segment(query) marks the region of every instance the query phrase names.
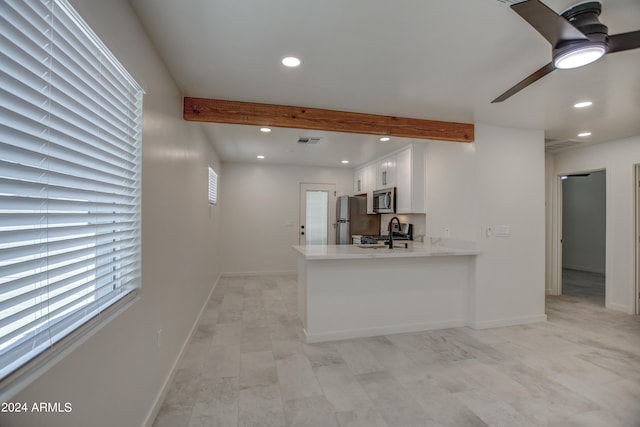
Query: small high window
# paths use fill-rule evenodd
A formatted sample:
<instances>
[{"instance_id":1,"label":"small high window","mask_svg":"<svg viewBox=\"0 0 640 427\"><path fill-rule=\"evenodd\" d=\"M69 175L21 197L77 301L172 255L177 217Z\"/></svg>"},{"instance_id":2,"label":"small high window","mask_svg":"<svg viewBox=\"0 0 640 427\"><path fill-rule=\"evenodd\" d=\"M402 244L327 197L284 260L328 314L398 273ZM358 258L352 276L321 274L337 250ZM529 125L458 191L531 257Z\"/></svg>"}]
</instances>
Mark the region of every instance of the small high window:
<instances>
[{"instance_id":1,"label":"small high window","mask_svg":"<svg viewBox=\"0 0 640 427\"><path fill-rule=\"evenodd\" d=\"M209 204L213 205L217 205L217 174L212 167L208 166L208 200Z\"/></svg>"}]
</instances>

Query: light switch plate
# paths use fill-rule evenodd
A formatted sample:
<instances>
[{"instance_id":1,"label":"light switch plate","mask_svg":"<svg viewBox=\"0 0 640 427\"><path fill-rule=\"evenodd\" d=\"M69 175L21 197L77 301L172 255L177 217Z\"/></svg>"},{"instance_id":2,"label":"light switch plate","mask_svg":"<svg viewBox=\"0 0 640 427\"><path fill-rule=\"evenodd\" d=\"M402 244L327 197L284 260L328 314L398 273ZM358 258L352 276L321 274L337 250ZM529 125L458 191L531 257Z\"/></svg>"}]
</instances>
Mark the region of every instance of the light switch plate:
<instances>
[{"instance_id":1,"label":"light switch plate","mask_svg":"<svg viewBox=\"0 0 640 427\"><path fill-rule=\"evenodd\" d=\"M504 225L500 225L494 227L496 237L510 237L510 226Z\"/></svg>"}]
</instances>

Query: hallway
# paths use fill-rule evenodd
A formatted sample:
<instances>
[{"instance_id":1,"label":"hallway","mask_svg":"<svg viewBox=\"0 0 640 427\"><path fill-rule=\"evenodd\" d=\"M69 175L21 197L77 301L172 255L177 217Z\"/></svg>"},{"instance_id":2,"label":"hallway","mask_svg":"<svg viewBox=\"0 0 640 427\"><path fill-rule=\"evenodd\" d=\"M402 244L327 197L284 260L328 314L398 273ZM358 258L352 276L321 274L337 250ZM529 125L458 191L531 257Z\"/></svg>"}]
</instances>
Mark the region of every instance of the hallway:
<instances>
[{"instance_id":1,"label":"hallway","mask_svg":"<svg viewBox=\"0 0 640 427\"><path fill-rule=\"evenodd\" d=\"M563 269L562 284L562 293L566 300L596 305L605 307L605 276L602 274L582 271L569 269Z\"/></svg>"}]
</instances>

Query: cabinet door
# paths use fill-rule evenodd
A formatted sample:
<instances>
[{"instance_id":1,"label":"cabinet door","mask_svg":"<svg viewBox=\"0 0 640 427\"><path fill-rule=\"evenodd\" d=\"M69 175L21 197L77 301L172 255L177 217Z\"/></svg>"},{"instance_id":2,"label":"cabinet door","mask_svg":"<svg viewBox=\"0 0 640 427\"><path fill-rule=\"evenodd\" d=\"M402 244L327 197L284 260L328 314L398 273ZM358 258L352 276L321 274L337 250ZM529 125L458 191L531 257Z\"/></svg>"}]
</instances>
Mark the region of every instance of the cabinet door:
<instances>
[{"instance_id":1,"label":"cabinet door","mask_svg":"<svg viewBox=\"0 0 640 427\"><path fill-rule=\"evenodd\" d=\"M412 179L413 175L412 160L412 152L411 147L397 154L396 163L396 181L397 194L396 192L397 213L412 213L412 202L413 196Z\"/></svg>"},{"instance_id":2,"label":"cabinet door","mask_svg":"<svg viewBox=\"0 0 640 427\"><path fill-rule=\"evenodd\" d=\"M377 168L376 189L379 189L393 187L396 185L396 156L394 155L383 159L377 163Z\"/></svg>"},{"instance_id":3,"label":"cabinet door","mask_svg":"<svg viewBox=\"0 0 640 427\"><path fill-rule=\"evenodd\" d=\"M365 189L368 193L374 191L377 187L377 164L371 164L364 168L364 175Z\"/></svg>"},{"instance_id":4,"label":"cabinet door","mask_svg":"<svg viewBox=\"0 0 640 427\"><path fill-rule=\"evenodd\" d=\"M365 170L366 169L362 168L361 169L357 169L354 174L354 187L353 191L355 195L366 193L367 190L365 184L364 179L365 181Z\"/></svg>"},{"instance_id":5,"label":"cabinet door","mask_svg":"<svg viewBox=\"0 0 640 427\"><path fill-rule=\"evenodd\" d=\"M373 191L376 187L377 169L377 164L372 164L364 168L364 177L365 187L367 194L367 214L375 214L373 207Z\"/></svg>"},{"instance_id":6,"label":"cabinet door","mask_svg":"<svg viewBox=\"0 0 640 427\"><path fill-rule=\"evenodd\" d=\"M412 213L426 213L426 149L424 144L417 143L412 146L411 161L412 166L411 185L412 189L411 204L411 209Z\"/></svg>"},{"instance_id":7,"label":"cabinet door","mask_svg":"<svg viewBox=\"0 0 640 427\"><path fill-rule=\"evenodd\" d=\"M387 158L387 182L386 187L395 187L397 183L396 174L397 176L397 156L395 155Z\"/></svg>"}]
</instances>

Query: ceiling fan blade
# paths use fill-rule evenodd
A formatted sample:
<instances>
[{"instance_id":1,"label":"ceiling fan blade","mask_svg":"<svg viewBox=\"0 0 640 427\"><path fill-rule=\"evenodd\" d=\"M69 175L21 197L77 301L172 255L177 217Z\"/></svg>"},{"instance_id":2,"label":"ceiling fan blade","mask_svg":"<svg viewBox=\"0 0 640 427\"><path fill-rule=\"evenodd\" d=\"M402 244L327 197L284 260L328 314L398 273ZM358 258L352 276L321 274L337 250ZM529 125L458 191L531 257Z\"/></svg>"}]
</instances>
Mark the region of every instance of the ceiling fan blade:
<instances>
[{"instance_id":1,"label":"ceiling fan blade","mask_svg":"<svg viewBox=\"0 0 640 427\"><path fill-rule=\"evenodd\" d=\"M501 102L507 99L536 81L547 75L555 69L553 62L550 62L521 81L498 97L491 102L496 103Z\"/></svg>"},{"instance_id":2,"label":"ceiling fan blade","mask_svg":"<svg viewBox=\"0 0 640 427\"><path fill-rule=\"evenodd\" d=\"M551 44L553 48L556 48L560 42L570 40L589 40L584 34L565 19L547 6L538 0L530 0L511 5L512 9L533 27Z\"/></svg>"},{"instance_id":3,"label":"ceiling fan blade","mask_svg":"<svg viewBox=\"0 0 640 427\"><path fill-rule=\"evenodd\" d=\"M640 30L630 32L613 35L609 36L608 41L608 53L612 53L639 48L640 48Z\"/></svg>"}]
</instances>

